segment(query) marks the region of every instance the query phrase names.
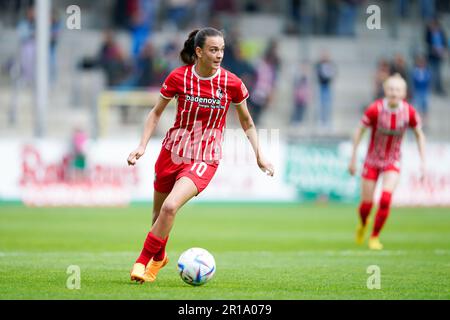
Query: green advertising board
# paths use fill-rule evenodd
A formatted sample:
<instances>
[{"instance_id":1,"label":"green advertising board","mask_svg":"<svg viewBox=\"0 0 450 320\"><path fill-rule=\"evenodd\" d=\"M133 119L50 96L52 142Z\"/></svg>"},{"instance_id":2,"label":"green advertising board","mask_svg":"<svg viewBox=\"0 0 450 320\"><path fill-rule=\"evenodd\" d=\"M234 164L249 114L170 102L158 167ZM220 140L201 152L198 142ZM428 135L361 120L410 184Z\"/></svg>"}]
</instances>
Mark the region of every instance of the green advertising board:
<instances>
[{"instance_id":1,"label":"green advertising board","mask_svg":"<svg viewBox=\"0 0 450 320\"><path fill-rule=\"evenodd\" d=\"M295 186L300 201L313 201L324 200L344 202L354 202L358 200L359 196L360 176L352 177L348 172L348 167L350 154L348 149L342 147L343 143L335 144L288 144L287 149L286 182L291 185Z\"/></svg>"}]
</instances>

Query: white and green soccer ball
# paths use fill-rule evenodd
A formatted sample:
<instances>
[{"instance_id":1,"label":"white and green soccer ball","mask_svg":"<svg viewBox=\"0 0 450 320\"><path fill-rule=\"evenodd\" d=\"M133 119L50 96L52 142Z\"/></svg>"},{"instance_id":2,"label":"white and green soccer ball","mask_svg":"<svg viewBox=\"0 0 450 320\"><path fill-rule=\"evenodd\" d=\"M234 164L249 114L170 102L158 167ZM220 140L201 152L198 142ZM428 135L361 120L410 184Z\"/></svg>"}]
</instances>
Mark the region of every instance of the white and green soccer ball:
<instances>
[{"instance_id":1,"label":"white and green soccer ball","mask_svg":"<svg viewBox=\"0 0 450 320\"><path fill-rule=\"evenodd\" d=\"M195 286L199 286L204 284L210 280L214 276L216 269L215 260L213 256L206 250L202 248L190 248L181 254L178 260L178 268L179 274L182 280L188 284Z\"/></svg>"}]
</instances>

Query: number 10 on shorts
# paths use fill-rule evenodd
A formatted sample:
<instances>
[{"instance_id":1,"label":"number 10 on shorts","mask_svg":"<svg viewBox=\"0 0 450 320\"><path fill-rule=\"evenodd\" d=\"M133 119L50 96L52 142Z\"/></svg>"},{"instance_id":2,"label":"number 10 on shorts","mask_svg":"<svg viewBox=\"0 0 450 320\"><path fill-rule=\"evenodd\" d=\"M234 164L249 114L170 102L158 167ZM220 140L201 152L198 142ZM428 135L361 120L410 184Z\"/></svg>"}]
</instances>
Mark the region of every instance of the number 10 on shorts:
<instances>
[{"instance_id":1,"label":"number 10 on shorts","mask_svg":"<svg viewBox=\"0 0 450 320\"><path fill-rule=\"evenodd\" d=\"M207 169L207 164L203 162L199 162L201 163L193 163L195 164L191 167L190 171L192 171L194 172L200 177L204 174Z\"/></svg>"}]
</instances>

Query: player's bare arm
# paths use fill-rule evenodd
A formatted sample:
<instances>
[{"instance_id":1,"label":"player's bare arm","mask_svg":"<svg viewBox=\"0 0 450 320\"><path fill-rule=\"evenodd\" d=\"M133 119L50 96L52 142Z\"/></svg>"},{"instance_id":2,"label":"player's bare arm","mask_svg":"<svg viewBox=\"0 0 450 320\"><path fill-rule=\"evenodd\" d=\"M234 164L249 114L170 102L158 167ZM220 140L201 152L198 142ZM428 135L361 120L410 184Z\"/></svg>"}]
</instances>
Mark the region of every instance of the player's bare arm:
<instances>
[{"instance_id":1,"label":"player's bare arm","mask_svg":"<svg viewBox=\"0 0 450 320\"><path fill-rule=\"evenodd\" d=\"M273 164L266 160L262 152L258 142L258 138L256 128L252 118L248 110L246 99L243 102L237 105L236 104L236 108L241 126L250 142L255 154L258 166L265 173L270 176L274 176L274 169Z\"/></svg>"},{"instance_id":2,"label":"player's bare arm","mask_svg":"<svg viewBox=\"0 0 450 320\"><path fill-rule=\"evenodd\" d=\"M135 165L136 161L141 157L142 157L145 152L146 147L156 127L163 112L170 101L170 99L167 99L160 96L156 104L149 113L146 120L143 132L139 146L135 150L131 152L127 160L128 165Z\"/></svg>"},{"instance_id":3,"label":"player's bare arm","mask_svg":"<svg viewBox=\"0 0 450 320\"><path fill-rule=\"evenodd\" d=\"M350 174L353 176L356 174L357 156L357 150L363 136L367 128L361 125L358 128L355 132L353 138L352 154L351 157L348 169Z\"/></svg>"},{"instance_id":4,"label":"player's bare arm","mask_svg":"<svg viewBox=\"0 0 450 320\"><path fill-rule=\"evenodd\" d=\"M420 168L421 178L422 179L424 179L426 167L425 154L425 136L423 131L420 127L416 127L415 129L414 127L414 132L418 146L419 154L421 162Z\"/></svg>"}]
</instances>

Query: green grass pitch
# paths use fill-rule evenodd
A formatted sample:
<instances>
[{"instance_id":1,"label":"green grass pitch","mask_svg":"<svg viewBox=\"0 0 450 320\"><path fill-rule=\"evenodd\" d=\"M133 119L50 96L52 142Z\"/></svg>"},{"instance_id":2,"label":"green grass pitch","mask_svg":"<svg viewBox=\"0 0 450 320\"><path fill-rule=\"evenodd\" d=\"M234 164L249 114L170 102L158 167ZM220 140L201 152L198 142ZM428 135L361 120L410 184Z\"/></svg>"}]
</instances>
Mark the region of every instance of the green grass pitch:
<instances>
[{"instance_id":1,"label":"green grass pitch","mask_svg":"<svg viewBox=\"0 0 450 320\"><path fill-rule=\"evenodd\" d=\"M354 245L354 232L357 221L355 207L342 205L246 204L189 204L180 211L168 245L170 264L161 271L156 282L140 285L129 282L129 271L140 250L151 220L151 208L147 206L135 206L128 208L27 208L19 206L0 206L0 299L450 299L450 211L444 208L394 208L381 237L386 249L380 252L369 251L367 247ZM207 248L216 258L217 269L214 278L204 286L192 287L183 283L176 272L176 261L181 251L194 246ZM72 291L66 287L68 265L78 265L81 271L81 289ZM381 273L381 288L369 290L366 282L371 275L367 271L369 265L378 265Z\"/></svg>"}]
</instances>

